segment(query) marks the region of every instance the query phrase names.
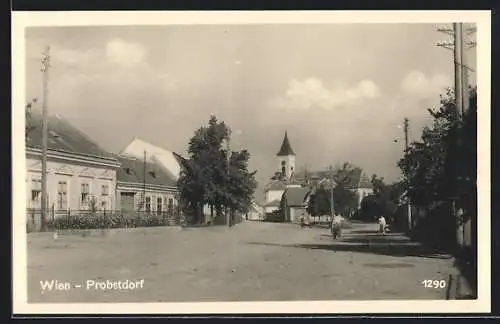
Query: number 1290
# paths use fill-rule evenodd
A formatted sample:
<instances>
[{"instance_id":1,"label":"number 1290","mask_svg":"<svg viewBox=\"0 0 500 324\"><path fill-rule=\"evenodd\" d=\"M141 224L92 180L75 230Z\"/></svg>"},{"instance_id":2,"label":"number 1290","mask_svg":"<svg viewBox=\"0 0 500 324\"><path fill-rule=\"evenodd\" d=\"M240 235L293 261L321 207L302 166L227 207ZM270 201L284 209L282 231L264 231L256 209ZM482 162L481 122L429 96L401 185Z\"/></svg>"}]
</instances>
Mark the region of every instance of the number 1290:
<instances>
[{"instance_id":1,"label":"number 1290","mask_svg":"<svg viewBox=\"0 0 500 324\"><path fill-rule=\"evenodd\" d=\"M425 288L434 288L436 289L441 288L445 288L446 286L446 281L444 280L423 280L422 283L423 284Z\"/></svg>"}]
</instances>

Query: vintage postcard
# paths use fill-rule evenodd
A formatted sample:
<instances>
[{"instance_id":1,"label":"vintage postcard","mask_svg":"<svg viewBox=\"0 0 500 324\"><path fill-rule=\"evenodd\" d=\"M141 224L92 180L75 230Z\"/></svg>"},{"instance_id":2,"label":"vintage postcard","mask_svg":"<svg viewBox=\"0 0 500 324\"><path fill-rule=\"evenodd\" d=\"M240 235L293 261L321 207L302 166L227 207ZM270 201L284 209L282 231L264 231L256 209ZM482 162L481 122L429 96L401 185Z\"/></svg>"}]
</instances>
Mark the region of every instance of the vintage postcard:
<instances>
[{"instance_id":1,"label":"vintage postcard","mask_svg":"<svg viewBox=\"0 0 500 324\"><path fill-rule=\"evenodd\" d=\"M235 12L12 12L13 70L13 181L14 313L23 314L136 314L344 314L469 313L490 312L490 13L486 11Z\"/></svg>"}]
</instances>

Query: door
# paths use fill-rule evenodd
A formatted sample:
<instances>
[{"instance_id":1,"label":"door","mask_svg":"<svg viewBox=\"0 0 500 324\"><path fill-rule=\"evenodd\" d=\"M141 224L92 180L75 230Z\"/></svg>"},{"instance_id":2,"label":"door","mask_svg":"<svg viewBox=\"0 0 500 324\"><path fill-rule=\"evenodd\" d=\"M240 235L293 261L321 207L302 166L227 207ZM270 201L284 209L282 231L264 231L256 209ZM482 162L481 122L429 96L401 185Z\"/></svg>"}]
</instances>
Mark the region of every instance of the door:
<instances>
[{"instance_id":1,"label":"door","mask_svg":"<svg viewBox=\"0 0 500 324\"><path fill-rule=\"evenodd\" d=\"M133 212L134 210L134 201L135 193L131 192L121 192L120 198L120 202L122 211L127 212Z\"/></svg>"}]
</instances>

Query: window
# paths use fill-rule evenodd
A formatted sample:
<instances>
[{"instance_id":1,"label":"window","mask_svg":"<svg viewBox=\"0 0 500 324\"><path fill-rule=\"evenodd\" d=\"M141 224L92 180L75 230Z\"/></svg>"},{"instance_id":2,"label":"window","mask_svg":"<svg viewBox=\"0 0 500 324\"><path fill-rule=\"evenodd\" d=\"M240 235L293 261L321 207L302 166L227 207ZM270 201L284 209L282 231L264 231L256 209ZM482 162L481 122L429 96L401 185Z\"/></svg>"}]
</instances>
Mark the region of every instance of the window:
<instances>
[{"instance_id":1,"label":"window","mask_svg":"<svg viewBox=\"0 0 500 324\"><path fill-rule=\"evenodd\" d=\"M283 176L286 172L286 162L283 160L282 159L281 166L281 170Z\"/></svg>"},{"instance_id":2,"label":"window","mask_svg":"<svg viewBox=\"0 0 500 324\"><path fill-rule=\"evenodd\" d=\"M162 213L162 206L163 200L162 202L162 197L157 197L157 211L158 215L161 215Z\"/></svg>"},{"instance_id":3,"label":"window","mask_svg":"<svg viewBox=\"0 0 500 324\"><path fill-rule=\"evenodd\" d=\"M101 188L101 207L104 211L105 210L108 208L107 200L109 195L109 186L107 185L102 185Z\"/></svg>"},{"instance_id":4,"label":"window","mask_svg":"<svg viewBox=\"0 0 500 324\"><path fill-rule=\"evenodd\" d=\"M82 183L81 186L81 198L80 202L82 209L88 206L90 196L89 195L90 193L89 188L89 184L87 183Z\"/></svg>"},{"instance_id":5,"label":"window","mask_svg":"<svg viewBox=\"0 0 500 324\"><path fill-rule=\"evenodd\" d=\"M156 211L156 198L157 197L153 196L151 198L151 209L152 211Z\"/></svg>"},{"instance_id":6,"label":"window","mask_svg":"<svg viewBox=\"0 0 500 324\"><path fill-rule=\"evenodd\" d=\"M151 210L151 198L150 196L146 196L145 202L146 208L146 212L150 212Z\"/></svg>"},{"instance_id":7,"label":"window","mask_svg":"<svg viewBox=\"0 0 500 324\"><path fill-rule=\"evenodd\" d=\"M32 181L31 190L31 198L33 205L33 207L38 207L40 203L41 193L41 180L37 179L33 179Z\"/></svg>"},{"instance_id":8,"label":"window","mask_svg":"<svg viewBox=\"0 0 500 324\"><path fill-rule=\"evenodd\" d=\"M173 211L173 200L174 199L170 198L168 200L168 209L169 213L172 213Z\"/></svg>"},{"instance_id":9,"label":"window","mask_svg":"<svg viewBox=\"0 0 500 324\"><path fill-rule=\"evenodd\" d=\"M59 210L66 209L67 209L67 183L66 181L59 181L58 184L57 192L58 192L57 206Z\"/></svg>"}]
</instances>

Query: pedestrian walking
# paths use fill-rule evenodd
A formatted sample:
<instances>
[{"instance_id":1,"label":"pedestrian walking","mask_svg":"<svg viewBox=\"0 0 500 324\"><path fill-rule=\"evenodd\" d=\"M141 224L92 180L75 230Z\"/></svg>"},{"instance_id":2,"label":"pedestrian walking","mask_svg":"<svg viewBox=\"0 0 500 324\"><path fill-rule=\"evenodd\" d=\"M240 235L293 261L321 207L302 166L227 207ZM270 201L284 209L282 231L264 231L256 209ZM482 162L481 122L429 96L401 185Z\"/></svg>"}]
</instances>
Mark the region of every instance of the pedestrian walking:
<instances>
[{"instance_id":1,"label":"pedestrian walking","mask_svg":"<svg viewBox=\"0 0 500 324\"><path fill-rule=\"evenodd\" d=\"M384 216L380 216L378 222L379 220L379 232L383 235L385 235L386 229L386 221Z\"/></svg>"},{"instance_id":2,"label":"pedestrian walking","mask_svg":"<svg viewBox=\"0 0 500 324\"><path fill-rule=\"evenodd\" d=\"M332 220L331 229L333 237L334 240L341 236L341 228L343 220L343 217L340 215L338 214L334 216Z\"/></svg>"}]
</instances>

